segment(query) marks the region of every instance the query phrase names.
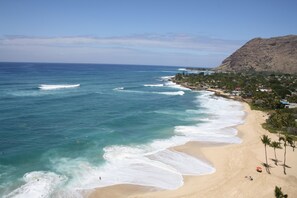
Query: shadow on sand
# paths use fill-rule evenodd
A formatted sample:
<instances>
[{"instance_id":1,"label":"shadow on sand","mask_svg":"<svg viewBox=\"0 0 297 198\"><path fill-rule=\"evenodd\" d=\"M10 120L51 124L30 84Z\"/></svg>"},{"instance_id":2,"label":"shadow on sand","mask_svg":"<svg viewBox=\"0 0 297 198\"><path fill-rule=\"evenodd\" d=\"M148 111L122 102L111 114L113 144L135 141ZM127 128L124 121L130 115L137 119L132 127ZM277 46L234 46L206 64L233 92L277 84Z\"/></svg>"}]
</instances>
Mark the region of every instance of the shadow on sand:
<instances>
[{"instance_id":1,"label":"shadow on sand","mask_svg":"<svg viewBox=\"0 0 297 198\"><path fill-rule=\"evenodd\" d=\"M270 158L271 162L272 160L277 167L278 165L278 163L283 161L275 159L274 158Z\"/></svg>"},{"instance_id":2,"label":"shadow on sand","mask_svg":"<svg viewBox=\"0 0 297 198\"><path fill-rule=\"evenodd\" d=\"M270 169L273 168L271 165L265 163L261 163L265 168L267 173L270 174L271 174Z\"/></svg>"}]
</instances>

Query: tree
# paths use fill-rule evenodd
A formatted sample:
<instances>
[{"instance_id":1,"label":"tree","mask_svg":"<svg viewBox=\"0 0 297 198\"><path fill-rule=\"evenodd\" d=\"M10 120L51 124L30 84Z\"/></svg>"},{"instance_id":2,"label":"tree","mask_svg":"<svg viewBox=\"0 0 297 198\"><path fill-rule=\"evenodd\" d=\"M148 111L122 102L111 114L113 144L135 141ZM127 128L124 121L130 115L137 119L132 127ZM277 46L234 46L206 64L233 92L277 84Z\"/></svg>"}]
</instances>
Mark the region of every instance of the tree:
<instances>
[{"instance_id":1,"label":"tree","mask_svg":"<svg viewBox=\"0 0 297 198\"><path fill-rule=\"evenodd\" d=\"M270 148L271 146L274 150L275 160L275 164L276 166L278 161L277 158L276 153L276 149L281 149L282 148L280 144L280 142L274 141L272 143L271 141Z\"/></svg>"},{"instance_id":2,"label":"tree","mask_svg":"<svg viewBox=\"0 0 297 198\"><path fill-rule=\"evenodd\" d=\"M265 168L266 166L266 171L270 174L268 167L269 167L267 159L267 151L266 146L269 145L270 145L271 139L266 135L262 135L261 140L264 145L265 149L265 157L266 161Z\"/></svg>"},{"instance_id":3,"label":"tree","mask_svg":"<svg viewBox=\"0 0 297 198\"><path fill-rule=\"evenodd\" d=\"M290 136L286 134L285 135L280 137L279 140L284 142L284 166L283 164L284 170L284 174L286 174L286 148L288 144L292 146L293 144L293 138Z\"/></svg>"},{"instance_id":4,"label":"tree","mask_svg":"<svg viewBox=\"0 0 297 198\"><path fill-rule=\"evenodd\" d=\"M283 193L281 189L281 187L275 186L275 188L274 193L276 198L287 198L288 196L288 195Z\"/></svg>"}]
</instances>

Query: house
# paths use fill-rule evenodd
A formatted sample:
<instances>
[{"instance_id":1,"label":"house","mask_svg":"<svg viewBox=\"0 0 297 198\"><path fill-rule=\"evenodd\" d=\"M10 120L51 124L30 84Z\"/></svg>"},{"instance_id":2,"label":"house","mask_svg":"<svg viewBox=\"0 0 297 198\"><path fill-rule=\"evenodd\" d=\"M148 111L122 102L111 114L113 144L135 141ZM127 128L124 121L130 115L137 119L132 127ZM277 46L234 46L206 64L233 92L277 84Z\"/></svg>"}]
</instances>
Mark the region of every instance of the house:
<instances>
[{"instance_id":1,"label":"house","mask_svg":"<svg viewBox=\"0 0 297 198\"><path fill-rule=\"evenodd\" d=\"M285 108L297 108L297 103L289 103L289 105L285 105Z\"/></svg>"},{"instance_id":2,"label":"house","mask_svg":"<svg viewBox=\"0 0 297 198\"><path fill-rule=\"evenodd\" d=\"M284 100L280 100L280 102L282 105L286 105L285 106L290 104L288 101L283 99Z\"/></svg>"},{"instance_id":3,"label":"house","mask_svg":"<svg viewBox=\"0 0 297 198\"><path fill-rule=\"evenodd\" d=\"M272 92L272 89L270 88L261 88L259 89L258 90L258 91L265 92Z\"/></svg>"},{"instance_id":4,"label":"house","mask_svg":"<svg viewBox=\"0 0 297 198\"><path fill-rule=\"evenodd\" d=\"M281 100L280 102L283 106L284 104L284 108L297 108L297 103L290 103L286 100Z\"/></svg>"}]
</instances>

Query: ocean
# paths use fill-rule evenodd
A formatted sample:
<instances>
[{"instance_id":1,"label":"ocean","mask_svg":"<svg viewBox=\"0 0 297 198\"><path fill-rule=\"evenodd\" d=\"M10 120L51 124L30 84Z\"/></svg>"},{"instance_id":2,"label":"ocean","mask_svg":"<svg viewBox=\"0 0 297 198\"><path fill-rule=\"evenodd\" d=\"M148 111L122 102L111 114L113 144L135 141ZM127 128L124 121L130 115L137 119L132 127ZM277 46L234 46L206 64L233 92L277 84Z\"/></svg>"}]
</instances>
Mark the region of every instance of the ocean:
<instances>
[{"instance_id":1,"label":"ocean","mask_svg":"<svg viewBox=\"0 0 297 198\"><path fill-rule=\"evenodd\" d=\"M192 91L175 84L169 81L170 77L186 69L176 67L129 65L83 64L10 63L0 63L0 197L82 197L81 192L90 189L118 184L134 184L164 189L176 189L183 185L183 175L198 175L210 174L215 171L215 167L202 160L169 148L191 141L217 142L224 143L241 143L234 126L243 123L244 114L242 105L238 102L214 96L212 92L202 91Z\"/></svg>"}]
</instances>

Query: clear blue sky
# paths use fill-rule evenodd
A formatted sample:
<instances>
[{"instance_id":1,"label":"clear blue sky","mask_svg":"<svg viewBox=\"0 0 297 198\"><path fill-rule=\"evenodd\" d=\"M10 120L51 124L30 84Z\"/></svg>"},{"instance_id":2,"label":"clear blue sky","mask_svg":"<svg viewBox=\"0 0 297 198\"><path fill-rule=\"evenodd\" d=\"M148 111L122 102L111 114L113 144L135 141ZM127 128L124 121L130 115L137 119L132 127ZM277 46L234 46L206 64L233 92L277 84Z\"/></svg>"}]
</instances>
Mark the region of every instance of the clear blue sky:
<instances>
[{"instance_id":1,"label":"clear blue sky","mask_svg":"<svg viewBox=\"0 0 297 198\"><path fill-rule=\"evenodd\" d=\"M233 0L202 1L196 0L107 0L53 0L49 1L31 0L22 1L16 0L0 0L0 61L59 62L118 63L193 66L217 66L225 58L247 41L255 37L271 37L292 34L297 34L297 0L251 0L247 1Z\"/></svg>"}]
</instances>

